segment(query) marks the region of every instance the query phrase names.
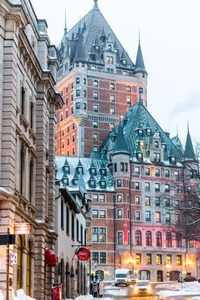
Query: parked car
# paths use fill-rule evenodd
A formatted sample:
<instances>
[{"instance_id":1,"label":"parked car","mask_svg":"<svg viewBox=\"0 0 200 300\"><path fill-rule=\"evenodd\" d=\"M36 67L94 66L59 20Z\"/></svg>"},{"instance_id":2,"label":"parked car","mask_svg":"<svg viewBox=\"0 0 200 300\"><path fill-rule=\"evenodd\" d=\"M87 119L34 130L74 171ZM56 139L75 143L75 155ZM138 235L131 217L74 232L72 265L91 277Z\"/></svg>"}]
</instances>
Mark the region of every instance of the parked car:
<instances>
[{"instance_id":1,"label":"parked car","mask_svg":"<svg viewBox=\"0 0 200 300\"><path fill-rule=\"evenodd\" d=\"M134 288L134 295L137 296L148 295L152 295L152 288L150 283L149 280L137 280L135 285Z\"/></svg>"},{"instance_id":2,"label":"parked car","mask_svg":"<svg viewBox=\"0 0 200 300\"><path fill-rule=\"evenodd\" d=\"M128 281L129 285L135 284L137 279L137 277L135 275L131 274L129 274L128 277Z\"/></svg>"},{"instance_id":3,"label":"parked car","mask_svg":"<svg viewBox=\"0 0 200 300\"><path fill-rule=\"evenodd\" d=\"M189 275L185 277L184 276L184 281L187 282L197 281L197 278L195 276Z\"/></svg>"}]
</instances>

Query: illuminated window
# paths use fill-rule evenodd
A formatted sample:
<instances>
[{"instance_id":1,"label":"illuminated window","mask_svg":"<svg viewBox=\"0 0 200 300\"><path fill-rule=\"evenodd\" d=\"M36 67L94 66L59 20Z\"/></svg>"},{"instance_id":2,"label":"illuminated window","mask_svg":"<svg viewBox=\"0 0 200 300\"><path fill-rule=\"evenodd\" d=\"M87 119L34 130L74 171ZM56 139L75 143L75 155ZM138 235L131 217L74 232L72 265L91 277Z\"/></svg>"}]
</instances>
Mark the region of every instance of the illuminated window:
<instances>
[{"instance_id":1,"label":"illuminated window","mask_svg":"<svg viewBox=\"0 0 200 300\"><path fill-rule=\"evenodd\" d=\"M158 265L162 265L162 255L161 254L157 254L156 257L156 264Z\"/></svg>"}]
</instances>

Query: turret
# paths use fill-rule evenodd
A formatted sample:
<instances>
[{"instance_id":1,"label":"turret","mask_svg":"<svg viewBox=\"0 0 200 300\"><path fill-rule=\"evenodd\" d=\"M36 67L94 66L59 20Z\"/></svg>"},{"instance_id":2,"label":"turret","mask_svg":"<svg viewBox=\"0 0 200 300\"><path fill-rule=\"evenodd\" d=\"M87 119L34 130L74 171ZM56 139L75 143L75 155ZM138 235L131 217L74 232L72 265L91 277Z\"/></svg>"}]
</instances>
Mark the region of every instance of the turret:
<instances>
[{"instance_id":1,"label":"turret","mask_svg":"<svg viewBox=\"0 0 200 300\"><path fill-rule=\"evenodd\" d=\"M148 107L147 106L147 78L148 74L146 71L142 53L140 42L140 38L139 41L137 53L135 67L134 74L138 79L138 92L137 90L138 96L138 101L142 101L144 106Z\"/></svg>"}]
</instances>

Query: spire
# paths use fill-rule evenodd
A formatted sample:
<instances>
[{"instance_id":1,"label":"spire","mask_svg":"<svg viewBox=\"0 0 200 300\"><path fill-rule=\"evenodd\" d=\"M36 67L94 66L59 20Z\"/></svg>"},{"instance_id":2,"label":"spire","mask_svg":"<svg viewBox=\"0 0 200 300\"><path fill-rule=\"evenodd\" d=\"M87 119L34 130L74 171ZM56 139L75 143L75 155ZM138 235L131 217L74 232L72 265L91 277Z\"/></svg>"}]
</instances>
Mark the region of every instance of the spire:
<instances>
[{"instance_id":1,"label":"spire","mask_svg":"<svg viewBox=\"0 0 200 300\"><path fill-rule=\"evenodd\" d=\"M67 24L66 19L66 8L65 10L65 21L64 34L68 33L67 32L67 25L66 22Z\"/></svg>"},{"instance_id":2,"label":"spire","mask_svg":"<svg viewBox=\"0 0 200 300\"><path fill-rule=\"evenodd\" d=\"M189 130L189 125L188 127L188 131L186 141L185 150L184 155L186 159L189 159L196 160L196 157L194 151L192 142Z\"/></svg>"},{"instance_id":3,"label":"spire","mask_svg":"<svg viewBox=\"0 0 200 300\"><path fill-rule=\"evenodd\" d=\"M94 0L94 9L98 9L98 3L97 5L98 0Z\"/></svg>"},{"instance_id":4,"label":"spire","mask_svg":"<svg viewBox=\"0 0 200 300\"><path fill-rule=\"evenodd\" d=\"M141 47L140 42L140 35L139 33L138 49L136 59L135 67L135 71L137 72L139 71L147 73L146 72L146 71L143 58Z\"/></svg>"},{"instance_id":5,"label":"spire","mask_svg":"<svg viewBox=\"0 0 200 300\"><path fill-rule=\"evenodd\" d=\"M116 154L125 154L129 155L129 153L128 149L127 144L124 137L122 124L120 124L118 128L118 132L116 138L114 150L113 155Z\"/></svg>"},{"instance_id":6,"label":"spire","mask_svg":"<svg viewBox=\"0 0 200 300\"><path fill-rule=\"evenodd\" d=\"M75 55L74 60L74 62L84 62L86 60L85 49L83 43L83 37L81 28L79 28L78 39Z\"/></svg>"}]
</instances>

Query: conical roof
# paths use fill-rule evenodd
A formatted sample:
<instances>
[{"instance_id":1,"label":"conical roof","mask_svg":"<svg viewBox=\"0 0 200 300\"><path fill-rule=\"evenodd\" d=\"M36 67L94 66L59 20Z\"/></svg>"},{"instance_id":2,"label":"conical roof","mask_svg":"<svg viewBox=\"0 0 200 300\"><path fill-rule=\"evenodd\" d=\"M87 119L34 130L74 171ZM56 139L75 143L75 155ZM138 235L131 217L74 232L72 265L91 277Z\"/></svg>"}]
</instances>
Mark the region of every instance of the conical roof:
<instances>
[{"instance_id":1,"label":"conical roof","mask_svg":"<svg viewBox=\"0 0 200 300\"><path fill-rule=\"evenodd\" d=\"M139 42L137 53L135 67L135 72L144 72L146 73L145 65L144 62L141 48L140 41Z\"/></svg>"},{"instance_id":2,"label":"conical roof","mask_svg":"<svg viewBox=\"0 0 200 300\"><path fill-rule=\"evenodd\" d=\"M185 159L189 159L196 160L195 152L194 151L192 142L189 130L188 128L187 138L186 139L185 151L184 153Z\"/></svg>"},{"instance_id":3,"label":"conical roof","mask_svg":"<svg viewBox=\"0 0 200 300\"><path fill-rule=\"evenodd\" d=\"M120 124L118 130L115 142L115 146L114 148L113 155L118 154L128 154L129 156L129 153L126 142L124 137L122 124Z\"/></svg>"}]
</instances>

